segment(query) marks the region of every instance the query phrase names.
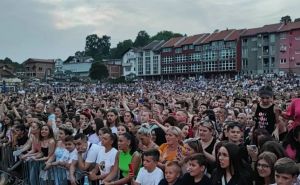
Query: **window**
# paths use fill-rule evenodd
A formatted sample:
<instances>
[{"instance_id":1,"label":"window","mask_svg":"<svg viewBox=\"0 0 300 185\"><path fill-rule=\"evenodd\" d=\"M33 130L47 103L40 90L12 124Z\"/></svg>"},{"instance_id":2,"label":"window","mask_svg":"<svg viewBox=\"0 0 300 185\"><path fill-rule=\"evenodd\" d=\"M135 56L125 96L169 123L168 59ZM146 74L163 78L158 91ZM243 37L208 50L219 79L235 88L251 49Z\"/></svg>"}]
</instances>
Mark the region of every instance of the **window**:
<instances>
[{"instance_id":1,"label":"window","mask_svg":"<svg viewBox=\"0 0 300 185\"><path fill-rule=\"evenodd\" d=\"M194 47L193 45L189 45L189 49L191 50L195 48Z\"/></svg>"},{"instance_id":2,"label":"window","mask_svg":"<svg viewBox=\"0 0 300 185\"><path fill-rule=\"evenodd\" d=\"M38 70L41 71L43 70L42 67L39 67Z\"/></svg>"},{"instance_id":3,"label":"window","mask_svg":"<svg viewBox=\"0 0 300 185\"><path fill-rule=\"evenodd\" d=\"M195 51L201 51L202 49L202 47L200 46L195 46Z\"/></svg>"},{"instance_id":4,"label":"window","mask_svg":"<svg viewBox=\"0 0 300 185\"><path fill-rule=\"evenodd\" d=\"M146 74L151 74L151 58L150 57L146 57L145 60L145 70Z\"/></svg>"},{"instance_id":5,"label":"window","mask_svg":"<svg viewBox=\"0 0 300 185\"><path fill-rule=\"evenodd\" d=\"M139 57L138 60L138 75L143 75L143 61L142 57Z\"/></svg>"},{"instance_id":6,"label":"window","mask_svg":"<svg viewBox=\"0 0 300 185\"><path fill-rule=\"evenodd\" d=\"M286 59L280 59L280 63L283 64L287 63L286 62Z\"/></svg>"},{"instance_id":7,"label":"window","mask_svg":"<svg viewBox=\"0 0 300 185\"><path fill-rule=\"evenodd\" d=\"M182 48L176 48L175 51L175 53L182 53Z\"/></svg>"},{"instance_id":8,"label":"window","mask_svg":"<svg viewBox=\"0 0 300 185\"><path fill-rule=\"evenodd\" d=\"M270 37L270 42L273 43L275 42L275 34L271 34Z\"/></svg>"},{"instance_id":9,"label":"window","mask_svg":"<svg viewBox=\"0 0 300 185\"><path fill-rule=\"evenodd\" d=\"M153 57L153 74L158 74L159 73L158 70L159 64L158 63L159 57L160 56L156 55Z\"/></svg>"},{"instance_id":10,"label":"window","mask_svg":"<svg viewBox=\"0 0 300 185\"><path fill-rule=\"evenodd\" d=\"M279 39L286 39L286 33L280 33L279 37L281 38Z\"/></svg>"},{"instance_id":11,"label":"window","mask_svg":"<svg viewBox=\"0 0 300 185\"><path fill-rule=\"evenodd\" d=\"M183 50L188 50L188 45L185 45L183 48Z\"/></svg>"},{"instance_id":12,"label":"window","mask_svg":"<svg viewBox=\"0 0 300 185\"><path fill-rule=\"evenodd\" d=\"M163 48L162 52L164 53L171 52L173 50L170 48Z\"/></svg>"},{"instance_id":13,"label":"window","mask_svg":"<svg viewBox=\"0 0 300 185\"><path fill-rule=\"evenodd\" d=\"M145 51L145 56L150 56L150 51Z\"/></svg>"}]
</instances>

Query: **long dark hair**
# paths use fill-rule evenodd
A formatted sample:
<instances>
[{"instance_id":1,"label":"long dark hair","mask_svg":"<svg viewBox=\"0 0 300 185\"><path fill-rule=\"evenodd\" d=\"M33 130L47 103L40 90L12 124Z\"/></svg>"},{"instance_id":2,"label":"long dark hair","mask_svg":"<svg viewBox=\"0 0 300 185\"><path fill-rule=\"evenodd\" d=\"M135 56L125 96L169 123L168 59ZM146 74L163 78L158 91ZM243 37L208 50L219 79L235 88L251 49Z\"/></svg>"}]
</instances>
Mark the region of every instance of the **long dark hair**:
<instances>
[{"instance_id":1,"label":"long dark hair","mask_svg":"<svg viewBox=\"0 0 300 185\"><path fill-rule=\"evenodd\" d=\"M130 153L131 155L136 151L138 147L137 146L137 138L136 140L135 136L128 132L125 133L120 135L123 135L126 139L130 141L130 146L129 144L130 149Z\"/></svg>"},{"instance_id":2,"label":"long dark hair","mask_svg":"<svg viewBox=\"0 0 300 185\"><path fill-rule=\"evenodd\" d=\"M223 147L228 151L229 159L229 163L230 163L229 167L231 175L237 177L237 183L238 185L245 184L245 185L250 183L248 183L249 180L252 184L252 174L251 167L245 163L242 159L240 154L240 150L239 146L230 142L226 143L223 143L221 147L219 148ZM226 176L226 169L221 168L219 161L217 157L216 169L212 179L213 184L220 184L223 176Z\"/></svg>"}]
</instances>

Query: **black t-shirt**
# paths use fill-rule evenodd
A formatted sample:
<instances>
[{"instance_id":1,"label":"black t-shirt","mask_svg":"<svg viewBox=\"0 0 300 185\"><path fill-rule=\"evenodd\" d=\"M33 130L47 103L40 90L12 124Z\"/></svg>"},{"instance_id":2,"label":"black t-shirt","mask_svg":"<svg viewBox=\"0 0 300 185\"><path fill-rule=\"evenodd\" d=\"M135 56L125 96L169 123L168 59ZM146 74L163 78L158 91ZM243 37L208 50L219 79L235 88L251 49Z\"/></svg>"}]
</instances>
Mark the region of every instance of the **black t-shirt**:
<instances>
[{"instance_id":1,"label":"black t-shirt","mask_svg":"<svg viewBox=\"0 0 300 185\"><path fill-rule=\"evenodd\" d=\"M16 144L17 146L21 146L25 145L28 139L28 136L25 134L24 136L18 139L17 138Z\"/></svg>"},{"instance_id":2,"label":"black t-shirt","mask_svg":"<svg viewBox=\"0 0 300 185\"><path fill-rule=\"evenodd\" d=\"M197 182L194 182L194 177L193 177L188 173L187 173L182 177L181 181L181 185L212 185L212 183L210 179L205 175L202 177L201 181Z\"/></svg>"},{"instance_id":3,"label":"black t-shirt","mask_svg":"<svg viewBox=\"0 0 300 185\"><path fill-rule=\"evenodd\" d=\"M162 179L159 183L158 185L168 185L168 181L167 183L166 179ZM181 185L181 182L179 178L173 185Z\"/></svg>"},{"instance_id":4,"label":"black t-shirt","mask_svg":"<svg viewBox=\"0 0 300 185\"><path fill-rule=\"evenodd\" d=\"M259 128L263 128L267 130L270 134L270 136L273 132L275 128L276 120L276 118L274 110L274 104L267 108L264 108L259 105L261 104L258 104L257 107L254 117L256 123L255 125L255 129Z\"/></svg>"}]
</instances>

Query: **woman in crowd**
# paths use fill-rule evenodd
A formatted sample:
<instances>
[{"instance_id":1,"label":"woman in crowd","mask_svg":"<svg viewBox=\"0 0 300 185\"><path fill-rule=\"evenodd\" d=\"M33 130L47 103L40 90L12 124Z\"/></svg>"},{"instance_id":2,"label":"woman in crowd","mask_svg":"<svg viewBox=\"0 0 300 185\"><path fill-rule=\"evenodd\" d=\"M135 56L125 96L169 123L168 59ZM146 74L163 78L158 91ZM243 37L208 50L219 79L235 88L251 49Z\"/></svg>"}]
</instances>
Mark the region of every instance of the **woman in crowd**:
<instances>
[{"instance_id":1,"label":"woman in crowd","mask_svg":"<svg viewBox=\"0 0 300 185\"><path fill-rule=\"evenodd\" d=\"M202 144L204 154L207 158L209 160L213 162L216 160L214 156L216 155L214 153L215 147L218 142L217 138L215 137L216 133L213 122L209 120L205 120L201 122L198 128L199 130L199 135L201 146Z\"/></svg>"},{"instance_id":2,"label":"woman in crowd","mask_svg":"<svg viewBox=\"0 0 300 185\"><path fill-rule=\"evenodd\" d=\"M25 160L29 159L33 159L37 158L38 154L40 154L41 150L41 146L40 141L41 143L40 134L42 126L39 122L32 122L30 128L30 133L29 140L25 146L21 149L22 152L26 152L27 150L31 148L32 149L25 154L20 156L20 159Z\"/></svg>"},{"instance_id":3,"label":"woman in crowd","mask_svg":"<svg viewBox=\"0 0 300 185\"><path fill-rule=\"evenodd\" d=\"M224 143L220 148L218 152L218 156L216 164L216 168L212 176L212 184L215 185L224 185L222 184L231 185L251 185L253 184L252 179L252 172L251 167L244 162L239 155L239 147L236 145L232 143Z\"/></svg>"},{"instance_id":4,"label":"woman in crowd","mask_svg":"<svg viewBox=\"0 0 300 185\"><path fill-rule=\"evenodd\" d=\"M107 185L114 185L131 184L132 177L128 173L133 173L134 175L132 176L136 175L141 164L141 156L139 152L137 152L136 139L134 136L129 133L124 133L119 136L118 141L118 146L119 152L117 153L114 165L111 171L108 175L104 180L104 184ZM120 174L119 179L114 178L118 175L116 174Z\"/></svg>"},{"instance_id":5,"label":"woman in crowd","mask_svg":"<svg viewBox=\"0 0 300 185\"><path fill-rule=\"evenodd\" d=\"M175 159L180 159L184 156L185 150L183 146L181 145L182 139L182 134L181 130L177 127L172 126L170 127L169 127L166 133L166 140L167 142L163 144L159 147L160 153L160 157L159 166L163 168L164 164L168 161L177 160Z\"/></svg>"},{"instance_id":6,"label":"woman in crowd","mask_svg":"<svg viewBox=\"0 0 300 185\"><path fill-rule=\"evenodd\" d=\"M67 163L69 153L65 146L65 139L67 136L71 136L73 133L73 129L69 126L65 125L61 125L59 128L58 140L56 146L54 154L46 161L46 165L45 169L49 169L51 166L62 165L60 166L65 166L66 161Z\"/></svg>"},{"instance_id":7,"label":"woman in crowd","mask_svg":"<svg viewBox=\"0 0 300 185\"><path fill-rule=\"evenodd\" d=\"M51 126L47 125L43 125L41 128L40 137L41 148L41 152L36 158L37 161L46 161L54 154L56 143L54 136L54 134Z\"/></svg>"},{"instance_id":8,"label":"woman in crowd","mask_svg":"<svg viewBox=\"0 0 300 185\"><path fill-rule=\"evenodd\" d=\"M268 152L262 152L258 157L257 164L256 162L255 180L255 185L267 185L275 183L274 165L277 159L276 155L274 153Z\"/></svg>"},{"instance_id":9,"label":"woman in crowd","mask_svg":"<svg viewBox=\"0 0 300 185\"><path fill-rule=\"evenodd\" d=\"M158 145L155 144L152 139L151 134L151 129L146 125L142 125L138 131L139 147L140 150L143 151L151 149L158 149Z\"/></svg>"},{"instance_id":10,"label":"woman in crowd","mask_svg":"<svg viewBox=\"0 0 300 185\"><path fill-rule=\"evenodd\" d=\"M117 134L118 136L127 132L129 132L129 128L124 124L119 124L117 128Z\"/></svg>"},{"instance_id":11,"label":"woman in crowd","mask_svg":"<svg viewBox=\"0 0 300 185\"><path fill-rule=\"evenodd\" d=\"M101 141L100 140L98 136L98 133L100 129L104 127L104 123L103 122L100 118L98 118L94 119L91 123L91 126L93 130L94 133L89 136L89 142L96 144L97 144Z\"/></svg>"}]
</instances>

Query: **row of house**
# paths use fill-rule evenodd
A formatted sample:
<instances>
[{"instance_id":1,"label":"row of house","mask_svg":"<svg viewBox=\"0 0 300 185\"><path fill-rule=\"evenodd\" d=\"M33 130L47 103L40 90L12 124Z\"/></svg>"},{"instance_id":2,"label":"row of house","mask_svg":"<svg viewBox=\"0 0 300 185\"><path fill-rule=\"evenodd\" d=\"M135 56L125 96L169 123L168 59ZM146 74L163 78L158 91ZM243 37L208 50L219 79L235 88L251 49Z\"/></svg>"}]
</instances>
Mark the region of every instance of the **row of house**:
<instances>
[{"instance_id":1,"label":"row of house","mask_svg":"<svg viewBox=\"0 0 300 185\"><path fill-rule=\"evenodd\" d=\"M17 72L17 75L21 77L44 79L50 77L65 77L67 73L67 75L79 77L88 77L91 66L94 61L91 57L82 57L70 56L65 62L60 59L38 59L30 58L26 60L23 64L25 69L23 72ZM122 74L122 69L121 60L106 60L104 62L109 72L109 78L119 78Z\"/></svg>"},{"instance_id":2,"label":"row of house","mask_svg":"<svg viewBox=\"0 0 300 185\"><path fill-rule=\"evenodd\" d=\"M245 74L249 75L256 74L276 73L276 74L292 72L296 73L300 73L300 22L284 22L251 29L229 29L221 31L217 30L213 33L206 33L188 36L173 38L167 41L154 41L142 48L133 48L124 53L122 58L123 76L129 76L133 75L141 78L150 79L173 78L184 76L187 77L196 77L200 75L221 74Z\"/></svg>"}]
</instances>

